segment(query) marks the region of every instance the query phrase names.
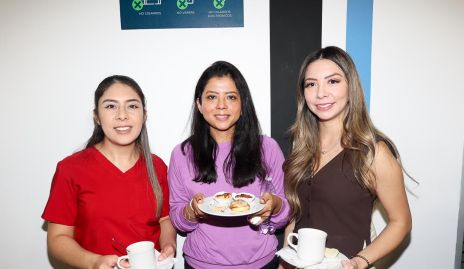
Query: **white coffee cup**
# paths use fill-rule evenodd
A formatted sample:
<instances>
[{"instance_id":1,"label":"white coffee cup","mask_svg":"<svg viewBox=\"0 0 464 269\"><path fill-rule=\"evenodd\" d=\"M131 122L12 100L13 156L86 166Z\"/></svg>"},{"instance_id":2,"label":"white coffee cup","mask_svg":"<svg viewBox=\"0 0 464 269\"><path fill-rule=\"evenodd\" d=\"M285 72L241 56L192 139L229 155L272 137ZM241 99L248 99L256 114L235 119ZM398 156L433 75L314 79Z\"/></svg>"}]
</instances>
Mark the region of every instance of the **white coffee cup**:
<instances>
[{"instance_id":1,"label":"white coffee cup","mask_svg":"<svg viewBox=\"0 0 464 269\"><path fill-rule=\"evenodd\" d=\"M129 245L126 249L128 255L122 256L118 258L117 264L119 268L126 269L156 269L156 256L154 247L154 243L150 241L140 241ZM124 267L119 263L124 259L128 259L131 267Z\"/></svg>"},{"instance_id":2,"label":"white coffee cup","mask_svg":"<svg viewBox=\"0 0 464 269\"><path fill-rule=\"evenodd\" d=\"M289 246L293 248L297 253L298 258L301 260L313 263L313 264L322 262L324 258L327 233L323 231L317 229L309 228L302 228L298 230L298 233L290 233L287 237L287 241ZM298 243L296 246L292 241L293 237L295 237L298 239Z\"/></svg>"}]
</instances>

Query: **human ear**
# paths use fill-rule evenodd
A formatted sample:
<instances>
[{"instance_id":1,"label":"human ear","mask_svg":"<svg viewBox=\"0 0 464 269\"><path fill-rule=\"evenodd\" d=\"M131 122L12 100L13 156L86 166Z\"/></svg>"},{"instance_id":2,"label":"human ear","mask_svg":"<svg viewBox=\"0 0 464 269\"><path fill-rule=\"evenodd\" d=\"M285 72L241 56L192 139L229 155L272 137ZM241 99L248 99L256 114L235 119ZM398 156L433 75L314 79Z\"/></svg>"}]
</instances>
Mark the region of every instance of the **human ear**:
<instances>
[{"instance_id":1,"label":"human ear","mask_svg":"<svg viewBox=\"0 0 464 269\"><path fill-rule=\"evenodd\" d=\"M95 113L97 112L94 112L93 119L95 124L100 125L101 125L97 114Z\"/></svg>"},{"instance_id":2,"label":"human ear","mask_svg":"<svg viewBox=\"0 0 464 269\"><path fill-rule=\"evenodd\" d=\"M197 108L202 115L202 107L200 101L199 97L198 99L197 97L196 102Z\"/></svg>"}]
</instances>

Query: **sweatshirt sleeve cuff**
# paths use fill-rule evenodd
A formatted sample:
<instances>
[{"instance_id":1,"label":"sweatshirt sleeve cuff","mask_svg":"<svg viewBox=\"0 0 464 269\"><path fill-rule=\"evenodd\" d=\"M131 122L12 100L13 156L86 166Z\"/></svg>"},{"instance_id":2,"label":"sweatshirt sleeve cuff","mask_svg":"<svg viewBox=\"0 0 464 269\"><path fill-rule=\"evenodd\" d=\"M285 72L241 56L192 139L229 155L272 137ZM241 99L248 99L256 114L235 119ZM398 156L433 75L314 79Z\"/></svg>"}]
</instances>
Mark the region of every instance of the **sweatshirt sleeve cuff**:
<instances>
[{"instance_id":1,"label":"sweatshirt sleeve cuff","mask_svg":"<svg viewBox=\"0 0 464 269\"><path fill-rule=\"evenodd\" d=\"M277 227L275 228L280 228L286 225L288 221L289 207L288 202L286 199L279 196L280 197L282 201L282 205L280 209L276 214L271 216L271 220Z\"/></svg>"},{"instance_id":2,"label":"sweatshirt sleeve cuff","mask_svg":"<svg viewBox=\"0 0 464 269\"><path fill-rule=\"evenodd\" d=\"M173 219L173 223L175 227L179 230L183 232L190 232L196 229L200 222L196 221L192 221L188 220L184 217L183 208L179 208L179 209L175 211L171 211L171 218Z\"/></svg>"}]
</instances>

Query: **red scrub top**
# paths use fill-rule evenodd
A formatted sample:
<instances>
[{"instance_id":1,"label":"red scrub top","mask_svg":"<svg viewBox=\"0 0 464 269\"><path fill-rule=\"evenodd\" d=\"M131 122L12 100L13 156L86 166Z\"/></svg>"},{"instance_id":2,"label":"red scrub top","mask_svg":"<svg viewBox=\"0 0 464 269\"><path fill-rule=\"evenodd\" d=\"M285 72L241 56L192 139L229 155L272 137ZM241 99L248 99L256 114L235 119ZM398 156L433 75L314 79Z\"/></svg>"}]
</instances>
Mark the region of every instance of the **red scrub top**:
<instances>
[{"instance_id":1,"label":"red scrub top","mask_svg":"<svg viewBox=\"0 0 464 269\"><path fill-rule=\"evenodd\" d=\"M138 241L148 240L154 242L157 249L159 250L160 227L156 216L156 200L149 180L144 158L141 156L134 166L127 171L123 173L94 147L89 147L68 157L58 163L51 187L50 196L42 216L44 220L62 225L75 226L74 236L76 241L85 249L98 254L105 255L113 254L118 255L125 254L125 250L116 243L113 239L125 246ZM169 194L167 180L167 168L164 162L156 155L152 155L154 167L163 193L163 207L160 217L169 216Z\"/></svg>"}]
</instances>

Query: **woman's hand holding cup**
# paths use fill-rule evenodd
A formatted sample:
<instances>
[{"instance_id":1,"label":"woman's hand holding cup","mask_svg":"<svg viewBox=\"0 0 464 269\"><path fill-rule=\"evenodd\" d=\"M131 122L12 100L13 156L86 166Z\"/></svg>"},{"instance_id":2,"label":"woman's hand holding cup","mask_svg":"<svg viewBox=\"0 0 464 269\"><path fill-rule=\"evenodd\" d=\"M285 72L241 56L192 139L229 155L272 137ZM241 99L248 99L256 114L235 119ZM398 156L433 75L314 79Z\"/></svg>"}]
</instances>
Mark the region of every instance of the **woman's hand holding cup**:
<instances>
[{"instance_id":1,"label":"woman's hand holding cup","mask_svg":"<svg viewBox=\"0 0 464 269\"><path fill-rule=\"evenodd\" d=\"M124 269L137 269L156 268L157 261L156 260L156 252L154 247L154 243L150 241L141 241L132 244L127 247L127 255L122 256L117 259L117 267ZM127 267L125 261L128 260L130 264L130 267Z\"/></svg>"},{"instance_id":2,"label":"woman's hand holding cup","mask_svg":"<svg viewBox=\"0 0 464 269\"><path fill-rule=\"evenodd\" d=\"M307 261L313 264L321 262L325 256L325 249L326 243L327 233L321 230L310 228L300 228L297 233L292 233L288 234L287 239L288 246L295 250L299 259ZM293 236L298 240L297 244L293 244Z\"/></svg>"},{"instance_id":3,"label":"woman's hand holding cup","mask_svg":"<svg viewBox=\"0 0 464 269\"><path fill-rule=\"evenodd\" d=\"M114 255L97 255L95 258L91 267L93 269L113 269L116 265L118 258L118 256Z\"/></svg>"},{"instance_id":4,"label":"woman's hand holding cup","mask_svg":"<svg viewBox=\"0 0 464 269\"><path fill-rule=\"evenodd\" d=\"M161 250L160 254L158 258L158 261L162 261L169 257L173 257L175 254L175 250L176 252L175 246L171 244L166 244Z\"/></svg>"}]
</instances>

